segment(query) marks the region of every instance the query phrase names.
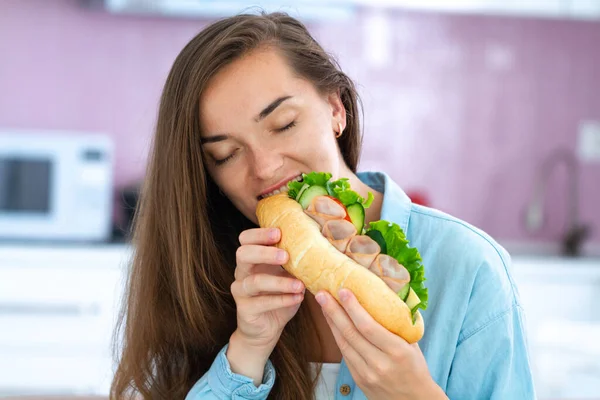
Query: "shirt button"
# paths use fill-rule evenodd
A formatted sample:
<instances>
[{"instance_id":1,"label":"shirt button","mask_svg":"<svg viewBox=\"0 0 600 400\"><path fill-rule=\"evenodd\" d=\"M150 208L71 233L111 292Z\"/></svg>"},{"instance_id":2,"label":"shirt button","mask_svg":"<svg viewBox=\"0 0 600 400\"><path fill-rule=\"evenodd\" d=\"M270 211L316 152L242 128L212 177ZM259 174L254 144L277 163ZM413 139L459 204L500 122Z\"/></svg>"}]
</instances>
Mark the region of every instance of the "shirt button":
<instances>
[{"instance_id":1,"label":"shirt button","mask_svg":"<svg viewBox=\"0 0 600 400\"><path fill-rule=\"evenodd\" d=\"M350 394L351 390L350 386L348 384L344 384L340 386L340 393L344 396L346 396Z\"/></svg>"}]
</instances>

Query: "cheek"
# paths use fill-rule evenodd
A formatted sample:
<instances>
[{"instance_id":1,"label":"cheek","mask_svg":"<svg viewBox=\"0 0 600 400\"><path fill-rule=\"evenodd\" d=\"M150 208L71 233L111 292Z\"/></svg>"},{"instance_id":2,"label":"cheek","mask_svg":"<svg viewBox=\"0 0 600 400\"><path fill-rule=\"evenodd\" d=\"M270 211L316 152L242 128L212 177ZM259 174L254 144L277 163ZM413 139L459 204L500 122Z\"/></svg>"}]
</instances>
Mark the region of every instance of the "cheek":
<instances>
[{"instance_id":1,"label":"cheek","mask_svg":"<svg viewBox=\"0 0 600 400\"><path fill-rule=\"evenodd\" d=\"M235 174L232 174L231 178L226 179L226 180L221 186L223 193L239 208L244 202L247 196L244 192L245 186L235 176Z\"/></svg>"},{"instance_id":2,"label":"cheek","mask_svg":"<svg viewBox=\"0 0 600 400\"><path fill-rule=\"evenodd\" d=\"M226 167L223 169L218 168L211 169L210 174L212 178L219 188L221 192L227 196L237 209L243 208L244 202L248 195L243 192L247 187L243 184L243 180L239 174L235 172L235 168L230 168Z\"/></svg>"},{"instance_id":3,"label":"cheek","mask_svg":"<svg viewBox=\"0 0 600 400\"><path fill-rule=\"evenodd\" d=\"M309 165L315 168L326 169L330 170L337 165L338 159L338 148L333 133L329 131L328 126L319 125L321 126L312 126L310 130L296 147L296 154L300 155Z\"/></svg>"},{"instance_id":4,"label":"cheek","mask_svg":"<svg viewBox=\"0 0 600 400\"><path fill-rule=\"evenodd\" d=\"M305 116L301 130L298 135L294 135L297 139L297 145L303 149L307 148L317 152L331 148L331 145L334 144L334 136L327 120L318 114Z\"/></svg>"}]
</instances>

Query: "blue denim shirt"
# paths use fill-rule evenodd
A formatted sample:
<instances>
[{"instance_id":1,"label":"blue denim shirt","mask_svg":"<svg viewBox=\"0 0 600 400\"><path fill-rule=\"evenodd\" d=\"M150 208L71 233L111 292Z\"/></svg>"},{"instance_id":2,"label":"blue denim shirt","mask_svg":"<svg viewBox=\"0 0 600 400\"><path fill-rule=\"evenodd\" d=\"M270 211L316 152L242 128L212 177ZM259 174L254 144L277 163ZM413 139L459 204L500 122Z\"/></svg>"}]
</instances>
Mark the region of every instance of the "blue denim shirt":
<instances>
[{"instance_id":1,"label":"blue denim shirt","mask_svg":"<svg viewBox=\"0 0 600 400\"><path fill-rule=\"evenodd\" d=\"M432 377L450 399L489 399L526 400L536 398L528 355L527 341L519 295L511 274L511 262L508 253L487 234L465 222L437 210L413 204L405 193L383 172L364 172L357 175L364 183L384 194L381 218L399 224L406 233L411 246L418 248L423 259L429 296L429 306L422 314L425 325L425 333L419 344L427 362ZM190 391L185 400L210 399L266 399L276 378L276 372L269 361L266 366L263 383L257 388L249 378L231 372L225 355L226 345L220 352L209 370ZM367 398L354 381L343 359L336 384L335 399L362 400ZM339 390L342 385L350 385L350 394L342 395Z\"/></svg>"}]
</instances>

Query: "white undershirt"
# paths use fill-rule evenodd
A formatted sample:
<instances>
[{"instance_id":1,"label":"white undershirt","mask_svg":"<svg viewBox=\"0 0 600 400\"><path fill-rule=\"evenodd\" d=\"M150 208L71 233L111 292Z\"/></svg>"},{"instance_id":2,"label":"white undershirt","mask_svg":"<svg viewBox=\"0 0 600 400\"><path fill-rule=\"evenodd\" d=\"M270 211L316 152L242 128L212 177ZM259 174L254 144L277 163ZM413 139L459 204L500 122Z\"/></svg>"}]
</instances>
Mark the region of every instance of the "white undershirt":
<instances>
[{"instance_id":1,"label":"white undershirt","mask_svg":"<svg viewBox=\"0 0 600 400\"><path fill-rule=\"evenodd\" d=\"M334 399L335 395L335 388L341 363L321 363L322 365L321 373L317 382L317 385L315 390L316 400L327 400ZM316 368L319 363L310 363L313 378L316 374Z\"/></svg>"}]
</instances>

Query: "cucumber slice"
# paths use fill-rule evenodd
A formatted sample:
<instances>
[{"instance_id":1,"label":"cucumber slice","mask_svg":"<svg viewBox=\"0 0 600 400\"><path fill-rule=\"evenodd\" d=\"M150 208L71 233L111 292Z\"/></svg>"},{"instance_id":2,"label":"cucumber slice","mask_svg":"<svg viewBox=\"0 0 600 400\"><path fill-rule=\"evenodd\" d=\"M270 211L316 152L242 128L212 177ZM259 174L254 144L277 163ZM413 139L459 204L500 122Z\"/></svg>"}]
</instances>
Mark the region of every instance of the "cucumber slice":
<instances>
[{"instance_id":1,"label":"cucumber slice","mask_svg":"<svg viewBox=\"0 0 600 400\"><path fill-rule=\"evenodd\" d=\"M357 230L357 234L361 235L364 227L365 215L365 211L363 205L359 203L355 203L347 206L347 211L352 223L353 223Z\"/></svg>"},{"instance_id":2,"label":"cucumber slice","mask_svg":"<svg viewBox=\"0 0 600 400\"><path fill-rule=\"evenodd\" d=\"M306 189L310 187L311 186L305 183L300 190L297 195L295 199L296 201L300 201L299 200Z\"/></svg>"},{"instance_id":3,"label":"cucumber slice","mask_svg":"<svg viewBox=\"0 0 600 400\"><path fill-rule=\"evenodd\" d=\"M381 254L387 254L387 245L383 236L381 232L375 229L370 231L366 232L366 235L370 237L372 239L377 242L381 250ZM403 296L401 296L404 301L406 294ZM407 285L406 284L405 289Z\"/></svg>"},{"instance_id":4,"label":"cucumber slice","mask_svg":"<svg viewBox=\"0 0 600 400\"><path fill-rule=\"evenodd\" d=\"M398 296L405 302L406 302L408 294L409 294L410 285L408 283L398 292Z\"/></svg>"},{"instance_id":5,"label":"cucumber slice","mask_svg":"<svg viewBox=\"0 0 600 400\"><path fill-rule=\"evenodd\" d=\"M405 302L410 309L413 310L421 301L417 294L416 294L412 288L410 288L409 291L408 295L405 301Z\"/></svg>"},{"instance_id":6,"label":"cucumber slice","mask_svg":"<svg viewBox=\"0 0 600 400\"><path fill-rule=\"evenodd\" d=\"M311 204L313 198L319 196L324 195L328 195L327 190L321 186L316 185L310 187L306 189L300 197L299 202L304 210Z\"/></svg>"}]
</instances>

